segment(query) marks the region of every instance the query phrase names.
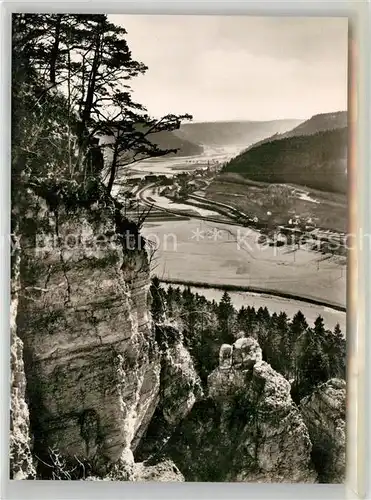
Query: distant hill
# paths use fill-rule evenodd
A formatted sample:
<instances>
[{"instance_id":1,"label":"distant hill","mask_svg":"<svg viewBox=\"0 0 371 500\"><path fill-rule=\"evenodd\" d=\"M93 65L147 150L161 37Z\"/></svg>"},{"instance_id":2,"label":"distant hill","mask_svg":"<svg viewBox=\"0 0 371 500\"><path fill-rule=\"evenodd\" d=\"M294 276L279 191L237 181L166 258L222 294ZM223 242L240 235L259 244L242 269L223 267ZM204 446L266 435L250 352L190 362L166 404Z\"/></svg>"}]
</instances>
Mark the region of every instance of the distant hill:
<instances>
[{"instance_id":1,"label":"distant hill","mask_svg":"<svg viewBox=\"0 0 371 500\"><path fill-rule=\"evenodd\" d=\"M346 172L347 158L347 127L336 128L339 123L338 117L332 123L336 125L333 131L329 129L330 120L327 115L317 115L296 128L295 134L291 135L294 131L289 132L288 137L272 138L250 148L231 160L224 168L223 172L233 172L238 173L252 180L273 183L293 183L321 190L347 193L347 176ZM317 130L309 136L308 130ZM327 127L318 132L317 127ZM298 128L302 132L298 136ZM328 118L322 119L323 116Z\"/></svg>"},{"instance_id":2,"label":"distant hill","mask_svg":"<svg viewBox=\"0 0 371 500\"><path fill-rule=\"evenodd\" d=\"M173 133L179 137L190 142L205 146L223 146L237 144L248 145L277 133L281 133L296 127L302 120L289 120L257 121L236 121L214 122L203 122L182 124L181 128Z\"/></svg>"},{"instance_id":3,"label":"distant hill","mask_svg":"<svg viewBox=\"0 0 371 500\"><path fill-rule=\"evenodd\" d=\"M319 132L347 127L347 111L340 111L336 112L318 114L314 115L309 119L303 122L291 129L287 130L282 133L276 133L271 136L263 138L262 140L258 141L244 149L245 152L257 146L274 140L303 135L312 135Z\"/></svg>"},{"instance_id":4,"label":"distant hill","mask_svg":"<svg viewBox=\"0 0 371 500\"><path fill-rule=\"evenodd\" d=\"M151 141L158 146L163 149L178 149L177 156L189 156L201 154L203 151L203 147L181 136L176 133L178 131L163 131L155 134L152 134L149 136Z\"/></svg>"},{"instance_id":5,"label":"distant hill","mask_svg":"<svg viewBox=\"0 0 371 500\"><path fill-rule=\"evenodd\" d=\"M203 153L203 147L200 145L192 142L175 134L175 131L162 131L157 133L149 134L147 138L154 144L158 145L162 149L178 149L177 156L189 156L201 154ZM112 138L103 135L100 139L102 143L107 143L112 142Z\"/></svg>"},{"instance_id":6,"label":"distant hill","mask_svg":"<svg viewBox=\"0 0 371 500\"><path fill-rule=\"evenodd\" d=\"M339 112L317 114L313 116L309 119L303 122L291 130L283 134L284 137L291 137L301 135L312 135L319 132L341 128L347 127L347 120L348 120L346 111L337 111Z\"/></svg>"}]
</instances>

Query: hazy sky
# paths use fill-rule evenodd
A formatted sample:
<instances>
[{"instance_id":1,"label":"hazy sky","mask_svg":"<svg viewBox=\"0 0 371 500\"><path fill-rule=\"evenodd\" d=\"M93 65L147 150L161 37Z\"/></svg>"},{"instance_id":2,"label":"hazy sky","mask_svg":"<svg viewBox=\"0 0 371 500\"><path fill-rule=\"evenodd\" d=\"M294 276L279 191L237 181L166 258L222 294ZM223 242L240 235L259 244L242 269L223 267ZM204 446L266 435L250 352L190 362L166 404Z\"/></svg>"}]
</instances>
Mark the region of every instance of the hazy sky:
<instances>
[{"instance_id":1,"label":"hazy sky","mask_svg":"<svg viewBox=\"0 0 371 500\"><path fill-rule=\"evenodd\" d=\"M307 118L316 113L347 109L347 18L296 18L229 16L156 16L113 15L109 17L115 22L124 26L128 32L127 39L134 58L146 64L149 68L146 74L133 80L134 97L148 108L150 113L157 116L172 112L193 114L195 121L247 119L256 120L283 118Z\"/></svg>"}]
</instances>

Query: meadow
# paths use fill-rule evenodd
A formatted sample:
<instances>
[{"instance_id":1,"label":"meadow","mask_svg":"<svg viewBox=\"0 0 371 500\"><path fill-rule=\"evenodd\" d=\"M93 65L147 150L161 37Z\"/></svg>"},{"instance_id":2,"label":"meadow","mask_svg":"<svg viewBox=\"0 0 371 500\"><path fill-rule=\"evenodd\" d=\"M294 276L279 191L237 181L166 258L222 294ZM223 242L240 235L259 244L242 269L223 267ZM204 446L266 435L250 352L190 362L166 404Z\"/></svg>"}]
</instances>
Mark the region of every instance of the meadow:
<instances>
[{"instance_id":1,"label":"meadow","mask_svg":"<svg viewBox=\"0 0 371 500\"><path fill-rule=\"evenodd\" d=\"M294 251L291 247L277 247L261 246L258 242L260 234L248 228L193 219L188 221L173 219L172 221L150 222L146 223L143 229L143 235L157 244L152 258L153 272L159 277L204 283L227 284L265 288L323 301L332 304L344 307L346 302L346 268L344 259L311 251L304 246Z\"/></svg>"}]
</instances>

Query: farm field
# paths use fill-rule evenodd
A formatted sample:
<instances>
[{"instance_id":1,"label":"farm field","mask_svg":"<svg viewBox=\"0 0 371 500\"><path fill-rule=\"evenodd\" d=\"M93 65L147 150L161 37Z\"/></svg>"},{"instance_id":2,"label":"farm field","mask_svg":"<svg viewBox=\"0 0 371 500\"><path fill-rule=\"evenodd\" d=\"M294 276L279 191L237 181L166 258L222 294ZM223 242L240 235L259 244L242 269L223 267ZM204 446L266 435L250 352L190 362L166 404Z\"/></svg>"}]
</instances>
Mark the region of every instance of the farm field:
<instances>
[{"instance_id":1,"label":"farm field","mask_svg":"<svg viewBox=\"0 0 371 500\"><path fill-rule=\"evenodd\" d=\"M146 223L143 229L144 236L153 241L157 248L154 253L153 262L154 273L159 277L200 282L258 287L284 292L336 304L344 307L346 300L346 268L344 260L337 257L324 256L316 252L310 251L305 247L295 251L287 247L275 248L258 245L259 233L246 228L225 224L214 223L192 219L188 221L172 219L172 221L152 222Z\"/></svg>"}]
</instances>

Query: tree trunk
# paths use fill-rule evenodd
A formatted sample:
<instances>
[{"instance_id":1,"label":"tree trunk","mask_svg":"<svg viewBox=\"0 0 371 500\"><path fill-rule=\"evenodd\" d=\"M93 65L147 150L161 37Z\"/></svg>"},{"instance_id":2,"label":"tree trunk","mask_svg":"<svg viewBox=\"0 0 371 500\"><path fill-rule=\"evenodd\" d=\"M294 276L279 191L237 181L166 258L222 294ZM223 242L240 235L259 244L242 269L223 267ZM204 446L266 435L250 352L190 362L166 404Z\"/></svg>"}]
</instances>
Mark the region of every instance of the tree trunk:
<instances>
[{"instance_id":1,"label":"tree trunk","mask_svg":"<svg viewBox=\"0 0 371 500\"><path fill-rule=\"evenodd\" d=\"M100 24L97 28L98 31L96 36L94 56L88 82L88 85L86 97L82 114L82 124L84 129L86 128L86 124L89 119L91 115L93 104L94 95L96 86L96 80L101 58L101 49L102 25Z\"/></svg>"},{"instance_id":2,"label":"tree trunk","mask_svg":"<svg viewBox=\"0 0 371 500\"><path fill-rule=\"evenodd\" d=\"M50 78L50 83L54 85L56 82L56 65L59 53L60 33L61 29L61 25L62 15L58 14L56 17L55 31L54 40L53 46L51 51L50 68L50 73L49 80Z\"/></svg>"},{"instance_id":3,"label":"tree trunk","mask_svg":"<svg viewBox=\"0 0 371 500\"><path fill-rule=\"evenodd\" d=\"M107 187L108 194L110 194L114 183L117 171L118 150L118 149L117 145L115 145L113 156L111 163L110 171L110 175Z\"/></svg>"}]
</instances>

